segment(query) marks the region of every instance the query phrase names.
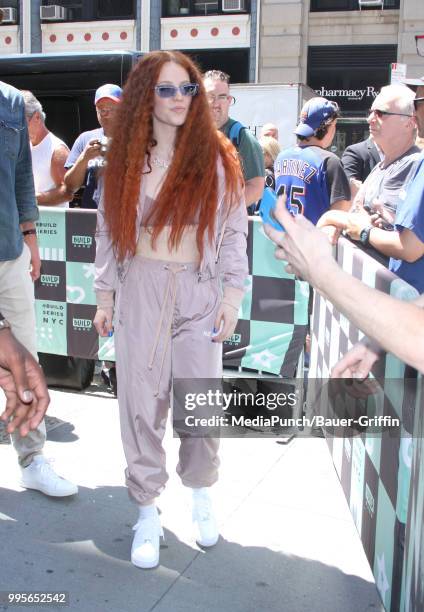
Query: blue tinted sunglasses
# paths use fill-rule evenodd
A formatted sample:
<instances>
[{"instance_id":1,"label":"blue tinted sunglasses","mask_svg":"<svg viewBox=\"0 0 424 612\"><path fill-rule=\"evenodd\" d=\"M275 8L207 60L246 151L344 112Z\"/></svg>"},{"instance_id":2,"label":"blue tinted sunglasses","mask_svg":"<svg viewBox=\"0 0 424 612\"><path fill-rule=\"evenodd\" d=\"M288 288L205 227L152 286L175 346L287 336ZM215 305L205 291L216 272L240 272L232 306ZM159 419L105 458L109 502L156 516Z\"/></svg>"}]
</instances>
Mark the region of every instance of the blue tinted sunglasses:
<instances>
[{"instance_id":1,"label":"blue tinted sunglasses","mask_svg":"<svg viewBox=\"0 0 424 612\"><path fill-rule=\"evenodd\" d=\"M187 83L178 87L171 85L159 85L155 86L155 90L159 97L164 98L170 98L175 97L178 91L184 96L194 96L198 93L199 85L195 83Z\"/></svg>"}]
</instances>

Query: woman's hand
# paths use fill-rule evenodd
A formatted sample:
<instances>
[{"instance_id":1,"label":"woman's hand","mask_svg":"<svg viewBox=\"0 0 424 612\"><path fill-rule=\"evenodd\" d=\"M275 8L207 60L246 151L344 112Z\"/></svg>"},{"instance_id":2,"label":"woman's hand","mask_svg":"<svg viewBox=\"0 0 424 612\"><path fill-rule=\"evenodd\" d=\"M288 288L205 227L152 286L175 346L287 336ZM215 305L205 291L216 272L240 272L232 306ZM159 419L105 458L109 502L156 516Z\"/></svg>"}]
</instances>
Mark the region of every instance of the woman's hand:
<instances>
[{"instance_id":1,"label":"woman's hand","mask_svg":"<svg viewBox=\"0 0 424 612\"><path fill-rule=\"evenodd\" d=\"M97 331L100 336L104 337L108 336L110 332L113 332L113 327L112 323L113 317L113 307L98 307L93 323Z\"/></svg>"},{"instance_id":2,"label":"woman's hand","mask_svg":"<svg viewBox=\"0 0 424 612\"><path fill-rule=\"evenodd\" d=\"M223 342L232 336L237 324L239 311L244 295L244 289L226 285L224 288L224 292L222 300L217 312L214 325L214 331L217 335L213 337L213 342Z\"/></svg>"},{"instance_id":3,"label":"woman's hand","mask_svg":"<svg viewBox=\"0 0 424 612\"><path fill-rule=\"evenodd\" d=\"M223 342L232 336L236 327L238 319L238 309L224 301L222 301L218 309L214 325L214 332L220 332L216 336L212 338L212 342Z\"/></svg>"}]
</instances>

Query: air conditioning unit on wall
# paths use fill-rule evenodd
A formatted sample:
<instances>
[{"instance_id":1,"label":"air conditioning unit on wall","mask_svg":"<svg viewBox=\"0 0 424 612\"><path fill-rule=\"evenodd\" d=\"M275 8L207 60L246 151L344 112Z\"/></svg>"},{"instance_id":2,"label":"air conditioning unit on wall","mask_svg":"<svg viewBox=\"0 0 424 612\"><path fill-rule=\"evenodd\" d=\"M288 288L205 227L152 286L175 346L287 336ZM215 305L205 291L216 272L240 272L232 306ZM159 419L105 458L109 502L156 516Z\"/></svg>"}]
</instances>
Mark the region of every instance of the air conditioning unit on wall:
<instances>
[{"instance_id":1,"label":"air conditioning unit on wall","mask_svg":"<svg viewBox=\"0 0 424 612\"><path fill-rule=\"evenodd\" d=\"M50 6L40 6L40 19L43 20L62 21L66 20L67 16L66 8L58 5L52 5Z\"/></svg>"},{"instance_id":2,"label":"air conditioning unit on wall","mask_svg":"<svg viewBox=\"0 0 424 612\"><path fill-rule=\"evenodd\" d=\"M5 24L16 24L17 22L17 12L16 8L10 7L4 7L6 8L1 8L1 9L3 13L3 18L2 23Z\"/></svg>"},{"instance_id":3,"label":"air conditioning unit on wall","mask_svg":"<svg viewBox=\"0 0 424 612\"><path fill-rule=\"evenodd\" d=\"M222 0L222 11L225 12L244 12L246 9L246 5L245 0Z\"/></svg>"}]
</instances>

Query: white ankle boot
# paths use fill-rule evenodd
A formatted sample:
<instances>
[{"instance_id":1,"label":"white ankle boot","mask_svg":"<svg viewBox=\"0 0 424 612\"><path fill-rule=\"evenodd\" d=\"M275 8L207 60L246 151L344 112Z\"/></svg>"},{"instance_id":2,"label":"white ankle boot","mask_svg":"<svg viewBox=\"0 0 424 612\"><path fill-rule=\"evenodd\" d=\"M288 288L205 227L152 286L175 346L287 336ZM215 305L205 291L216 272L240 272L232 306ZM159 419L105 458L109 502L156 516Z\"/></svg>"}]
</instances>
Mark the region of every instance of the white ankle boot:
<instances>
[{"instance_id":1,"label":"white ankle boot","mask_svg":"<svg viewBox=\"0 0 424 612\"><path fill-rule=\"evenodd\" d=\"M140 515L138 521L133 528L135 532L132 545L131 554L131 562L136 566L145 569L155 568L159 563L160 537L164 536L159 517L155 504L154 505L140 507Z\"/></svg>"},{"instance_id":2,"label":"white ankle boot","mask_svg":"<svg viewBox=\"0 0 424 612\"><path fill-rule=\"evenodd\" d=\"M192 489L193 495L193 510L192 517L196 527L196 540L198 544L204 547L209 547L214 546L217 542L219 537L219 533L215 517L213 512L211 499L207 487Z\"/></svg>"}]
</instances>

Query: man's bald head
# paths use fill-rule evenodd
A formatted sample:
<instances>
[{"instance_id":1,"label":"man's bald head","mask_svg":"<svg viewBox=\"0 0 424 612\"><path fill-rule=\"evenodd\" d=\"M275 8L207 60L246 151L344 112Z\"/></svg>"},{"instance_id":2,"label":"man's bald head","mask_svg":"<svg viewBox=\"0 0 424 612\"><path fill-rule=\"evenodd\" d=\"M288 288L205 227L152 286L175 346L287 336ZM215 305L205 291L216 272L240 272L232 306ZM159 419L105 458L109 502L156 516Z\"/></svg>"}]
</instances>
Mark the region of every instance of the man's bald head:
<instances>
[{"instance_id":1,"label":"man's bald head","mask_svg":"<svg viewBox=\"0 0 424 612\"><path fill-rule=\"evenodd\" d=\"M262 137L266 136L271 137L278 141L278 129L276 125L272 123L265 123L262 128L260 137Z\"/></svg>"}]
</instances>

